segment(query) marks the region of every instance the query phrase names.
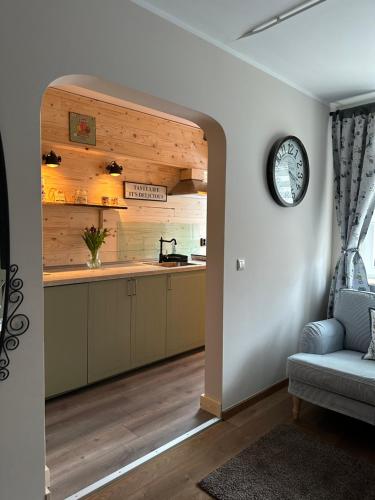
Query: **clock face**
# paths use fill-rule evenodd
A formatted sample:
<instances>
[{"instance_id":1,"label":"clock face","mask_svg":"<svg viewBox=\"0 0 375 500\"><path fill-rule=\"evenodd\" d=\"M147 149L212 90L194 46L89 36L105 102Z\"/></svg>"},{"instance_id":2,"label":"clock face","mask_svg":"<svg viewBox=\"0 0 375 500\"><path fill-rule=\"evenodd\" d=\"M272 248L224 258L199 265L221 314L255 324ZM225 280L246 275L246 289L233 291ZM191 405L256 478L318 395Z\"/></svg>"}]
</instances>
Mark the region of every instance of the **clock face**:
<instances>
[{"instance_id":1,"label":"clock face","mask_svg":"<svg viewBox=\"0 0 375 500\"><path fill-rule=\"evenodd\" d=\"M299 139L293 136L289 136L276 142L273 147L270 154L268 166L268 179L273 196L278 203L283 206L295 206L302 200L306 192L309 179L309 166L306 151L303 145Z\"/></svg>"}]
</instances>

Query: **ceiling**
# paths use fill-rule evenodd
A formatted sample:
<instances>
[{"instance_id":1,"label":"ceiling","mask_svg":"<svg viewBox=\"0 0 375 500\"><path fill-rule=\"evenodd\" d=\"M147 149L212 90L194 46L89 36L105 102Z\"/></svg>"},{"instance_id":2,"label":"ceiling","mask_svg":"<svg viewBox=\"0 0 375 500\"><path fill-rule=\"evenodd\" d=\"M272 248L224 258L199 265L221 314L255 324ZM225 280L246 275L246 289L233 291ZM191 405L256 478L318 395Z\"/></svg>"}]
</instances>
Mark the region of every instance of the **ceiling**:
<instances>
[{"instance_id":1,"label":"ceiling","mask_svg":"<svg viewBox=\"0 0 375 500\"><path fill-rule=\"evenodd\" d=\"M304 2L300 0L132 0L137 4L169 20L296 87L308 94L328 103L375 91L375 0L328 0L266 31L241 40L236 40L239 36L253 27Z\"/></svg>"},{"instance_id":2,"label":"ceiling","mask_svg":"<svg viewBox=\"0 0 375 500\"><path fill-rule=\"evenodd\" d=\"M75 80L74 76L72 80L69 76L60 78L56 81L50 84L50 87L66 91L78 95L87 97L112 104L122 107L142 112L147 114L190 126L196 128L200 128L196 123L175 115L173 115L123 99L89 89L77 84L79 82L71 83ZM70 80L70 84L66 82Z\"/></svg>"}]
</instances>

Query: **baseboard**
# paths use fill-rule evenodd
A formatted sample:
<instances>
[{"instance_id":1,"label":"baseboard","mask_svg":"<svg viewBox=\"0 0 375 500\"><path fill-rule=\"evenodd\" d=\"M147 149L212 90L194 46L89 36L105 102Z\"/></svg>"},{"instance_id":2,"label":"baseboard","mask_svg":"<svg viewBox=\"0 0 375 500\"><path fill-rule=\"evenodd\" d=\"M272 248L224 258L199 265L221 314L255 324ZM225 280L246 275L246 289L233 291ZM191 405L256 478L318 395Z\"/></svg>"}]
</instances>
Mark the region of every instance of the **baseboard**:
<instances>
[{"instance_id":1,"label":"baseboard","mask_svg":"<svg viewBox=\"0 0 375 500\"><path fill-rule=\"evenodd\" d=\"M265 398L276 392L288 384L288 378L281 381L258 393L238 403L227 409L222 411L222 415L221 415L223 419L227 419L244 409L253 405Z\"/></svg>"},{"instance_id":2,"label":"baseboard","mask_svg":"<svg viewBox=\"0 0 375 500\"><path fill-rule=\"evenodd\" d=\"M200 397L200 408L205 411L215 416L220 418L222 414L221 404L222 403L217 400L214 399L204 394L203 393Z\"/></svg>"}]
</instances>

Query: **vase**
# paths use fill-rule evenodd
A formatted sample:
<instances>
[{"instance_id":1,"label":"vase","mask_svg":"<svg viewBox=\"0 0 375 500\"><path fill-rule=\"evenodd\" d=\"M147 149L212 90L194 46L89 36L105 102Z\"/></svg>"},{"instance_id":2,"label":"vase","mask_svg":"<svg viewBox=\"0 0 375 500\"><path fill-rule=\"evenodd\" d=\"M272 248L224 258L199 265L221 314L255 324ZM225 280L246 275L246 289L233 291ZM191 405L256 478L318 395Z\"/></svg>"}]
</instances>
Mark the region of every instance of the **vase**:
<instances>
[{"instance_id":1,"label":"vase","mask_svg":"<svg viewBox=\"0 0 375 500\"><path fill-rule=\"evenodd\" d=\"M91 252L91 257L86 263L89 269L97 269L101 267L101 261L99 258L99 254L98 249L97 251Z\"/></svg>"}]
</instances>

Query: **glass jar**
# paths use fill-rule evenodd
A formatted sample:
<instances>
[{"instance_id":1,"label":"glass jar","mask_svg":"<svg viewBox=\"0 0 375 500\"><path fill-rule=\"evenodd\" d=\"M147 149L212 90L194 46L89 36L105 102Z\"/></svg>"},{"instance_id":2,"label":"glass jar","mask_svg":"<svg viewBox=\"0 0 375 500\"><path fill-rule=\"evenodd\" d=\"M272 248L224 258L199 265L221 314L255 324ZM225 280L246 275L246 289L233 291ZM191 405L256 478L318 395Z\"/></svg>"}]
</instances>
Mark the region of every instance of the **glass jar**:
<instances>
[{"instance_id":1,"label":"glass jar","mask_svg":"<svg viewBox=\"0 0 375 500\"><path fill-rule=\"evenodd\" d=\"M79 188L75 191L75 193L74 202L77 204L87 204L88 202L87 190Z\"/></svg>"},{"instance_id":2,"label":"glass jar","mask_svg":"<svg viewBox=\"0 0 375 500\"><path fill-rule=\"evenodd\" d=\"M91 269L97 269L101 267L101 261L99 258L99 251L97 250L91 252L91 257L86 263L88 268Z\"/></svg>"},{"instance_id":3,"label":"glass jar","mask_svg":"<svg viewBox=\"0 0 375 500\"><path fill-rule=\"evenodd\" d=\"M64 191L62 189L58 189L54 194L54 201L57 203L65 203L66 200Z\"/></svg>"}]
</instances>

